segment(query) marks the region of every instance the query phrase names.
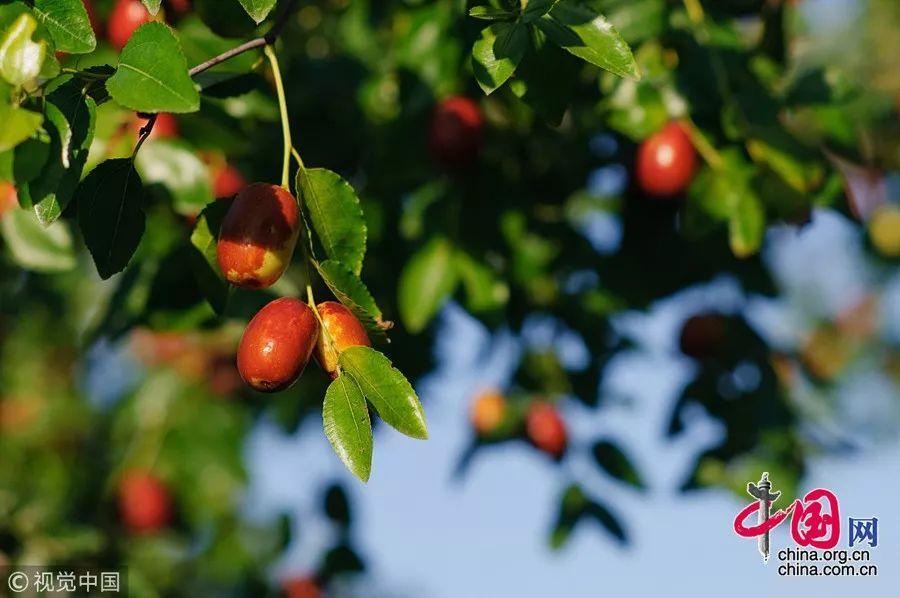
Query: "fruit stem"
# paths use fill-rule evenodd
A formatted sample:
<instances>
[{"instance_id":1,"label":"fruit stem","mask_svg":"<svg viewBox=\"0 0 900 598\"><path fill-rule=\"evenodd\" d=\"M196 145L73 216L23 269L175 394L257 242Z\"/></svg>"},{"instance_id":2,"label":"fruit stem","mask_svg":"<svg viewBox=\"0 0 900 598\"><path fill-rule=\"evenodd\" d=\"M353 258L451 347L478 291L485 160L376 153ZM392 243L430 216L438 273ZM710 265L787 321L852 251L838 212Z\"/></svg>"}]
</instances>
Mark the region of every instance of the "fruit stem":
<instances>
[{"instance_id":1,"label":"fruit stem","mask_svg":"<svg viewBox=\"0 0 900 598\"><path fill-rule=\"evenodd\" d=\"M283 156L282 179L281 184L283 188L290 192L289 176L290 166L290 161L292 146L289 120L286 100L283 83L277 57L271 45L265 45L264 52L270 63L273 73L279 104L284 144Z\"/></svg>"}]
</instances>

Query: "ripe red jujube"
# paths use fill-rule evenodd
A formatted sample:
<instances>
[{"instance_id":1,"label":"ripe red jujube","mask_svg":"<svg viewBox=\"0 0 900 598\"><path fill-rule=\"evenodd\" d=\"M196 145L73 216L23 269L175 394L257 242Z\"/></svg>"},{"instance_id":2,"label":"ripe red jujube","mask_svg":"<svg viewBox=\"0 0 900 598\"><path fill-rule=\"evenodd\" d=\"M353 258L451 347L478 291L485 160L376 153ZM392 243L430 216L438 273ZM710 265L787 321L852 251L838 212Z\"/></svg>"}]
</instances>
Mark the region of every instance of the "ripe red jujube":
<instances>
[{"instance_id":1,"label":"ripe red jujube","mask_svg":"<svg viewBox=\"0 0 900 598\"><path fill-rule=\"evenodd\" d=\"M301 375L309 360L319 335L319 325L313 310L300 300L292 298L280 298L269 303L252 318L245 330L238 346L237 357L238 370L243 380L254 389L263 392L276 392L290 387Z\"/></svg>"},{"instance_id":2,"label":"ripe red jujube","mask_svg":"<svg viewBox=\"0 0 900 598\"><path fill-rule=\"evenodd\" d=\"M528 437L537 448L555 457L560 457L565 452L567 445L567 436L565 424L555 407L550 402L536 401L529 406L526 416L526 432Z\"/></svg>"},{"instance_id":3,"label":"ripe red jujube","mask_svg":"<svg viewBox=\"0 0 900 598\"><path fill-rule=\"evenodd\" d=\"M338 360L340 353L347 348L353 346L371 346L370 340L363 326L348 308L337 302L330 301L317 304L317 310L321 318L324 329L317 342L314 355L317 362L333 379L337 376Z\"/></svg>"},{"instance_id":4,"label":"ripe red jujube","mask_svg":"<svg viewBox=\"0 0 900 598\"><path fill-rule=\"evenodd\" d=\"M152 532L164 527L171 521L172 507L170 496L166 487L159 479L149 472L141 470L133 470L126 473L121 480L118 487L118 503L120 515L125 526L135 533L143 534Z\"/></svg>"},{"instance_id":5,"label":"ripe red jujube","mask_svg":"<svg viewBox=\"0 0 900 598\"><path fill-rule=\"evenodd\" d=\"M152 16L140 0L118 0L109 15L107 26L108 39L115 48L120 50L124 47L131 36L140 26L153 20Z\"/></svg>"},{"instance_id":6,"label":"ripe red jujube","mask_svg":"<svg viewBox=\"0 0 900 598\"><path fill-rule=\"evenodd\" d=\"M230 283L242 287L258 289L270 286L280 278L290 263L299 232L299 213L296 199L282 187L266 183L252 183L237 194L222 223L217 246L217 258L222 273Z\"/></svg>"},{"instance_id":7,"label":"ripe red jujube","mask_svg":"<svg viewBox=\"0 0 900 598\"><path fill-rule=\"evenodd\" d=\"M246 186L246 181L241 173L235 168L226 162L213 168L211 174L214 194L216 198L221 198L230 197L236 194Z\"/></svg>"},{"instance_id":8,"label":"ripe red jujube","mask_svg":"<svg viewBox=\"0 0 900 598\"><path fill-rule=\"evenodd\" d=\"M649 195L662 198L675 196L685 191L690 184L697 168L697 160L696 151L683 127L676 122L672 122L644 141L639 148L637 156L636 175L639 186Z\"/></svg>"},{"instance_id":9,"label":"ripe red jujube","mask_svg":"<svg viewBox=\"0 0 900 598\"><path fill-rule=\"evenodd\" d=\"M473 100L462 96L453 96L440 102L432 115L429 132L429 149L434 159L444 168L456 170L468 167L477 159L482 143L483 120L480 108Z\"/></svg>"}]
</instances>

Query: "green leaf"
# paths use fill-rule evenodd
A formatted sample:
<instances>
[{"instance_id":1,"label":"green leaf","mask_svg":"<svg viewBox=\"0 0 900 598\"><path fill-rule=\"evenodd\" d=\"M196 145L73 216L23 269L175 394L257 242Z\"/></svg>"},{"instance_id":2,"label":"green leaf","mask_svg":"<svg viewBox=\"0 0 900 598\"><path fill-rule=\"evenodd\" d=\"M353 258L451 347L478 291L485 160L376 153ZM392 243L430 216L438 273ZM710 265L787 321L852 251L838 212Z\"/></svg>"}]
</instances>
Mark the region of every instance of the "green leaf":
<instances>
[{"instance_id":1,"label":"green leaf","mask_svg":"<svg viewBox=\"0 0 900 598\"><path fill-rule=\"evenodd\" d=\"M729 220L729 238L732 251L739 258L749 257L759 250L764 236L766 223L764 210L760 199L750 191L742 194Z\"/></svg>"},{"instance_id":2,"label":"green leaf","mask_svg":"<svg viewBox=\"0 0 900 598\"><path fill-rule=\"evenodd\" d=\"M264 20L275 6L277 0L239 0L242 5L249 16L258 24Z\"/></svg>"},{"instance_id":3,"label":"green leaf","mask_svg":"<svg viewBox=\"0 0 900 598\"><path fill-rule=\"evenodd\" d=\"M474 74L479 85L486 94L491 93L505 83L514 72L522 59L528 46L528 38L527 27L519 23L504 23L493 24L482 30L480 37L474 44L472 53Z\"/></svg>"},{"instance_id":4,"label":"green leaf","mask_svg":"<svg viewBox=\"0 0 900 598\"><path fill-rule=\"evenodd\" d=\"M424 412L421 404L411 385L399 370L393 367L389 359L379 352L369 347L360 346L346 348L340 355L339 362L342 369L356 380L363 394L386 423L407 436L425 440L428 436Z\"/></svg>"},{"instance_id":5,"label":"green leaf","mask_svg":"<svg viewBox=\"0 0 900 598\"><path fill-rule=\"evenodd\" d=\"M493 270L462 251L457 251L454 255L454 267L458 274L466 293L466 306L470 311L478 313L497 310L507 303L509 296L509 289L505 282L499 279Z\"/></svg>"},{"instance_id":6,"label":"green leaf","mask_svg":"<svg viewBox=\"0 0 900 598\"><path fill-rule=\"evenodd\" d=\"M182 142L168 139L150 140L139 151L135 161L136 167L145 185L154 183L162 185L172 196L175 210L181 214L194 215L214 199L207 167L197 155Z\"/></svg>"},{"instance_id":7,"label":"green leaf","mask_svg":"<svg viewBox=\"0 0 900 598\"><path fill-rule=\"evenodd\" d=\"M196 250L191 264L197 278L198 286L216 313L221 315L226 308L229 286L221 274L217 259L217 241L221 224L233 200L229 198L212 202L205 207L198 217L191 235L191 242Z\"/></svg>"},{"instance_id":8,"label":"green leaf","mask_svg":"<svg viewBox=\"0 0 900 598\"><path fill-rule=\"evenodd\" d=\"M107 81L106 86L111 96L121 105L132 110L151 113L158 112L184 113L198 111L200 96L188 72L187 63L178 41L169 27L161 23L152 22L143 25L132 35L119 57L117 72Z\"/></svg>"},{"instance_id":9,"label":"green leaf","mask_svg":"<svg viewBox=\"0 0 900 598\"><path fill-rule=\"evenodd\" d=\"M629 47L616 30L607 20L586 6L575 4L570 0L563 0L554 6L552 10L535 21L539 28L547 35L550 40L579 58L623 77L640 78L637 65Z\"/></svg>"},{"instance_id":10,"label":"green leaf","mask_svg":"<svg viewBox=\"0 0 900 598\"><path fill-rule=\"evenodd\" d=\"M0 76L13 86L21 86L36 78L40 74L48 46L42 41L36 41L32 39L39 24L31 14L26 12L19 15L6 30L0 33Z\"/></svg>"},{"instance_id":11,"label":"green leaf","mask_svg":"<svg viewBox=\"0 0 900 598\"><path fill-rule=\"evenodd\" d=\"M522 5L523 3L522 19L524 23L529 23L549 12L560 0L523 0Z\"/></svg>"},{"instance_id":12,"label":"green leaf","mask_svg":"<svg viewBox=\"0 0 900 598\"><path fill-rule=\"evenodd\" d=\"M6 151L16 146L32 136L38 129L43 121L43 116L38 113L4 104L0 104L0 140L0 151Z\"/></svg>"},{"instance_id":13,"label":"green leaf","mask_svg":"<svg viewBox=\"0 0 900 598\"><path fill-rule=\"evenodd\" d=\"M76 54L91 53L96 47L96 38L82 0L35 0L33 10L36 17L44 26L54 41L56 50Z\"/></svg>"},{"instance_id":14,"label":"green leaf","mask_svg":"<svg viewBox=\"0 0 900 598\"><path fill-rule=\"evenodd\" d=\"M471 17L483 20L493 21L500 20L512 20L517 16L509 11L489 6L475 6L470 9L468 13Z\"/></svg>"},{"instance_id":15,"label":"green leaf","mask_svg":"<svg viewBox=\"0 0 900 598\"><path fill-rule=\"evenodd\" d=\"M58 219L71 200L82 174L94 136L96 117L96 105L93 99L86 95L76 80L70 80L56 89L48 96L45 105L46 120L50 125L50 155L39 176L27 185L26 192L40 222L46 225Z\"/></svg>"},{"instance_id":16,"label":"green leaf","mask_svg":"<svg viewBox=\"0 0 900 598\"><path fill-rule=\"evenodd\" d=\"M366 248L367 231L363 213L357 196L352 186L337 174L326 168L300 169L297 175L296 186L301 196L316 233L329 259L340 261L355 274L360 275Z\"/></svg>"},{"instance_id":17,"label":"green leaf","mask_svg":"<svg viewBox=\"0 0 900 598\"><path fill-rule=\"evenodd\" d=\"M371 469L373 446L373 435L366 401L358 384L349 374L344 373L331 383L326 392L323 405L323 421L325 434L337 455L350 471L364 482L368 481Z\"/></svg>"},{"instance_id":18,"label":"green leaf","mask_svg":"<svg viewBox=\"0 0 900 598\"><path fill-rule=\"evenodd\" d=\"M604 440L605 441L598 441L591 450L595 460L601 468L613 477L639 489L644 489L645 486L637 470L631 462L629 458L623 453L619 447L612 443Z\"/></svg>"},{"instance_id":19,"label":"green leaf","mask_svg":"<svg viewBox=\"0 0 900 598\"><path fill-rule=\"evenodd\" d=\"M147 9L152 15L156 15L158 13L162 0L141 0Z\"/></svg>"},{"instance_id":20,"label":"green leaf","mask_svg":"<svg viewBox=\"0 0 900 598\"><path fill-rule=\"evenodd\" d=\"M417 333L424 329L454 291L457 283L457 275L454 265L454 253L452 245L446 238L436 237L411 258L404 268L400 278L398 293L398 306L401 318L410 332Z\"/></svg>"},{"instance_id":21,"label":"green leaf","mask_svg":"<svg viewBox=\"0 0 900 598\"><path fill-rule=\"evenodd\" d=\"M72 270L76 265L75 251L71 233L66 225L60 222L46 228L39 223L32 212L21 209L12 209L0 217L0 232L13 260L25 269L43 272L58 272Z\"/></svg>"},{"instance_id":22,"label":"green leaf","mask_svg":"<svg viewBox=\"0 0 900 598\"><path fill-rule=\"evenodd\" d=\"M371 294L361 279L340 262L333 260L328 260L321 262L313 262L323 280L338 300L349 309L364 325L371 332L384 338L385 331L391 328L393 324L383 319L382 314Z\"/></svg>"},{"instance_id":23,"label":"green leaf","mask_svg":"<svg viewBox=\"0 0 900 598\"><path fill-rule=\"evenodd\" d=\"M101 278L106 279L125 268L138 246L144 231L145 217L142 205L144 191L141 180L130 159L112 159L99 164L82 182L76 192L78 207L78 221L87 246L93 257Z\"/></svg>"}]
</instances>

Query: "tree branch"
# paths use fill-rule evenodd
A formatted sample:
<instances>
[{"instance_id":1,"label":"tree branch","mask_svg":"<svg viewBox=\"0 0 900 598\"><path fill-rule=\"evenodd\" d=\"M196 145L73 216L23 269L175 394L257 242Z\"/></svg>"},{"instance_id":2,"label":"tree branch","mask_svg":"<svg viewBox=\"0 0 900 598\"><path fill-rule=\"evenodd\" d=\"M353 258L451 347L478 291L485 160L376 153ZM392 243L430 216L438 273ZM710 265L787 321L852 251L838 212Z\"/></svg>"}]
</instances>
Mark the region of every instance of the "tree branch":
<instances>
[{"instance_id":1,"label":"tree branch","mask_svg":"<svg viewBox=\"0 0 900 598\"><path fill-rule=\"evenodd\" d=\"M229 50L211 58L189 69L189 75L193 77L213 67L234 57L256 48L274 44L287 24L288 19L292 13L297 0L287 0L271 27L264 36L247 41ZM156 114L150 116L148 122L141 128L139 141L135 149L135 154L142 143L151 133L156 122Z\"/></svg>"},{"instance_id":2,"label":"tree branch","mask_svg":"<svg viewBox=\"0 0 900 598\"><path fill-rule=\"evenodd\" d=\"M264 36L251 40L214 57L190 69L188 74L192 77L234 57L250 50L264 46L274 44L286 25L289 17L292 13L297 0L287 0L272 26Z\"/></svg>"}]
</instances>

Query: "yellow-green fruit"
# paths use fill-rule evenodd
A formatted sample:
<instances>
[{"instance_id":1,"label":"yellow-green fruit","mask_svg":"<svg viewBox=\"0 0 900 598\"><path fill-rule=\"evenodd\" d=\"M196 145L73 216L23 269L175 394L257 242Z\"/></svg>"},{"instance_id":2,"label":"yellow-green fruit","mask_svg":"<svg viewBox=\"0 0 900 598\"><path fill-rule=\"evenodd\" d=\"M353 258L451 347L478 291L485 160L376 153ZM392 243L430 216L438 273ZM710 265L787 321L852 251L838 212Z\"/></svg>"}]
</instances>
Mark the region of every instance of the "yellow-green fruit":
<instances>
[{"instance_id":1,"label":"yellow-green fruit","mask_svg":"<svg viewBox=\"0 0 900 598\"><path fill-rule=\"evenodd\" d=\"M872 244L879 253L888 257L900 257L900 206L894 205L885 205L876 210L869 220L868 229Z\"/></svg>"}]
</instances>

